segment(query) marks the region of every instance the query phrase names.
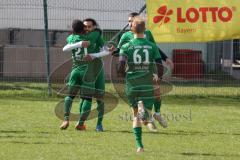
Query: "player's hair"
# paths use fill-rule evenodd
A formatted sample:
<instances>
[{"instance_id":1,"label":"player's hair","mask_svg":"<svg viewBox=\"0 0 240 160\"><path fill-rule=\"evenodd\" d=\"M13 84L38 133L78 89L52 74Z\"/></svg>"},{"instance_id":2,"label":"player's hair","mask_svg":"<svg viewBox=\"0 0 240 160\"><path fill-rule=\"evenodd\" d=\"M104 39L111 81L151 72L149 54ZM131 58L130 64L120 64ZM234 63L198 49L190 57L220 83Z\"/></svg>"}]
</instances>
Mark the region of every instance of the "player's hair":
<instances>
[{"instance_id":1,"label":"player's hair","mask_svg":"<svg viewBox=\"0 0 240 160\"><path fill-rule=\"evenodd\" d=\"M136 16L135 18L134 16L133 23L134 25L135 23L134 27L134 31L137 33L143 33L144 32L146 28L145 25L145 21L142 17L138 16Z\"/></svg>"},{"instance_id":2,"label":"player's hair","mask_svg":"<svg viewBox=\"0 0 240 160\"><path fill-rule=\"evenodd\" d=\"M99 25L96 21L95 19L91 18L87 18L82 21L84 22L88 21L89 23L89 21L92 22L93 26L97 27L95 29L95 30L100 32L100 34L102 34L102 30L100 29Z\"/></svg>"},{"instance_id":3,"label":"player's hair","mask_svg":"<svg viewBox=\"0 0 240 160\"><path fill-rule=\"evenodd\" d=\"M73 19L72 26L72 33L75 34L83 33L84 31L84 25L82 21L77 19L75 19L74 21Z\"/></svg>"},{"instance_id":4,"label":"player's hair","mask_svg":"<svg viewBox=\"0 0 240 160\"><path fill-rule=\"evenodd\" d=\"M91 18L87 18L83 20L83 22L88 21L92 22L93 26L99 27L98 26L98 24L95 19Z\"/></svg>"},{"instance_id":5,"label":"player's hair","mask_svg":"<svg viewBox=\"0 0 240 160\"><path fill-rule=\"evenodd\" d=\"M134 17L139 16L139 13L135 12L133 12L129 14L128 17Z\"/></svg>"}]
</instances>

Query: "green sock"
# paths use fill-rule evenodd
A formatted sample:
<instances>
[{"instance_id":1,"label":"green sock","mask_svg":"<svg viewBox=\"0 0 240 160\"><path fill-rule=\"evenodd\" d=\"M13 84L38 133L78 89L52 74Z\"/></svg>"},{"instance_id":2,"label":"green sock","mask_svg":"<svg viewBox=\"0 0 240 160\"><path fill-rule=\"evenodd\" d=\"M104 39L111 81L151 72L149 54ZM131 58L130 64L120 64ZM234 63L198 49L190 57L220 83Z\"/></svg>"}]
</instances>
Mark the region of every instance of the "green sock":
<instances>
[{"instance_id":1,"label":"green sock","mask_svg":"<svg viewBox=\"0 0 240 160\"><path fill-rule=\"evenodd\" d=\"M64 120L68 121L69 119L71 109L73 100L72 99L71 97L67 96L66 98L65 96L64 107Z\"/></svg>"},{"instance_id":2,"label":"green sock","mask_svg":"<svg viewBox=\"0 0 240 160\"><path fill-rule=\"evenodd\" d=\"M83 105L84 100L82 98L81 101L79 105L79 112L81 115L82 111Z\"/></svg>"},{"instance_id":3,"label":"green sock","mask_svg":"<svg viewBox=\"0 0 240 160\"><path fill-rule=\"evenodd\" d=\"M135 135L136 143L137 148L141 147L142 148L143 148L142 139L142 127L136 127L132 129L134 130L133 131Z\"/></svg>"},{"instance_id":4,"label":"green sock","mask_svg":"<svg viewBox=\"0 0 240 160\"><path fill-rule=\"evenodd\" d=\"M85 120L87 120L88 115L90 114L92 102L91 100L85 100L87 99L83 100L83 103L81 112L79 120L79 125L83 126L81 125L83 125Z\"/></svg>"},{"instance_id":5,"label":"green sock","mask_svg":"<svg viewBox=\"0 0 240 160\"><path fill-rule=\"evenodd\" d=\"M154 105L154 110L156 113L160 113L161 104L161 100L155 100Z\"/></svg>"},{"instance_id":6,"label":"green sock","mask_svg":"<svg viewBox=\"0 0 240 160\"><path fill-rule=\"evenodd\" d=\"M104 114L104 102L99 100L97 100L97 104L98 116L97 125L102 125L103 118Z\"/></svg>"}]
</instances>

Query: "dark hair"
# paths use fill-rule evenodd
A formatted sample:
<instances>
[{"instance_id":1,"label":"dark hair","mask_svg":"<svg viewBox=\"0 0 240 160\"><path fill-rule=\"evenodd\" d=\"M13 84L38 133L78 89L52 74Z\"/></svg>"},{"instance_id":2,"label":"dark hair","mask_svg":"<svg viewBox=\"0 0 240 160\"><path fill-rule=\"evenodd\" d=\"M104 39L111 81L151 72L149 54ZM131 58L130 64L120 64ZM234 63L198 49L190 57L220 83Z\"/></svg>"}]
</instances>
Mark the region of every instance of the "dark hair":
<instances>
[{"instance_id":1,"label":"dark hair","mask_svg":"<svg viewBox=\"0 0 240 160\"><path fill-rule=\"evenodd\" d=\"M101 36L102 32L102 31L99 26L95 19L91 18L87 18L82 21L84 22L88 21L89 23L89 21L92 22L93 26L97 27L95 29L95 31L101 32L100 33Z\"/></svg>"},{"instance_id":2,"label":"dark hair","mask_svg":"<svg viewBox=\"0 0 240 160\"><path fill-rule=\"evenodd\" d=\"M99 26L95 19L91 18L87 18L83 20L83 22L88 21L92 22L93 26L99 27Z\"/></svg>"},{"instance_id":3,"label":"dark hair","mask_svg":"<svg viewBox=\"0 0 240 160\"><path fill-rule=\"evenodd\" d=\"M129 14L128 17L132 17L139 16L139 13L135 12L133 12Z\"/></svg>"},{"instance_id":4,"label":"dark hair","mask_svg":"<svg viewBox=\"0 0 240 160\"><path fill-rule=\"evenodd\" d=\"M85 32L84 31L84 25L82 21L77 19L75 19L74 21L73 19L72 26L72 30L73 34L77 34Z\"/></svg>"}]
</instances>

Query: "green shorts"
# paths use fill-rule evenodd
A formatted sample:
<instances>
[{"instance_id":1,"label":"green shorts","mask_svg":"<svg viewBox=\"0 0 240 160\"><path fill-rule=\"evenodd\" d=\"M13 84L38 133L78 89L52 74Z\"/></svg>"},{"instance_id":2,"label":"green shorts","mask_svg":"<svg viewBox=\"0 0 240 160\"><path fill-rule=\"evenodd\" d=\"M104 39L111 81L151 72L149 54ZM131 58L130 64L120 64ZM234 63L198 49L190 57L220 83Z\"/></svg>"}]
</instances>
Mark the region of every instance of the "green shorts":
<instances>
[{"instance_id":1,"label":"green shorts","mask_svg":"<svg viewBox=\"0 0 240 160\"><path fill-rule=\"evenodd\" d=\"M91 75L90 72L87 71L87 67L82 67L80 68L74 68L71 72L70 77L68 82L68 86L71 88L79 89L80 91L80 95L83 96L81 95L87 96L91 96L95 94L95 84L96 78Z\"/></svg>"},{"instance_id":2,"label":"green shorts","mask_svg":"<svg viewBox=\"0 0 240 160\"><path fill-rule=\"evenodd\" d=\"M125 89L129 104L132 107L137 107L138 101L143 101L144 105L145 108L151 110L153 110L152 109L154 102L153 86L151 85L140 86L136 86L126 85L126 89Z\"/></svg>"},{"instance_id":3,"label":"green shorts","mask_svg":"<svg viewBox=\"0 0 240 160\"><path fill-rule=\"evenodd\" d=\"M95 92L95 96L98 97L103 97L105 90L105 81L104 72L103 63L102 59L97 58L92 61L91 62L88 66L87 76L88 75L92 75L90 76L94 77L95 85L94 83Z\"/></svg>"}]
</instances>

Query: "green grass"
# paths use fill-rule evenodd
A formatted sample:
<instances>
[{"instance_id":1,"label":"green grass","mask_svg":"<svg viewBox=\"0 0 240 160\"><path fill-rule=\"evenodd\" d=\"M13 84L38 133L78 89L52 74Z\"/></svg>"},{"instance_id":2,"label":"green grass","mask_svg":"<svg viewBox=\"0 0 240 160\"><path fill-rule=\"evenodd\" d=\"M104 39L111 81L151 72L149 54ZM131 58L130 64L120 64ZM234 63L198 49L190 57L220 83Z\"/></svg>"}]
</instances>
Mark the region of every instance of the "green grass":
<instances>
[{"instance_id":1,"label":"green grass","mask_svg":"<svg viewBox=\"0 0 240 160\"><path fill-rule=\"evenodd\" d=\"M126 103L121 100L116 108L105 116L104 123L105 133L95 133L96 118L87 122L87 132L74 131L75 122L72 122L68 130L61 132L58 128L61 122L55 115L54 110L55 106L62 98L55 95L50 98L47 97L45 84L6 83L7 88L0 91L0 151L0 155L1 159L6 160L15 159L36 160L40 159L49 160L55 159L59 160L112 159L116 160L131 159L129 160L140 159L154 160L163 159L177 159L181 160L190 159L217 159L215 160L224 159L240 159L240 155L239 151L240 145L240 109L239 88L223 87L209 88L205 88L186 86L185 88L176 86L170 95L164 97L162 111L168 120L169 127L163 130L158 124L159 132L155 133L148 132L144 127L143 139L145 150L144 154L138 156L135 152L135 143L132 131L130 117L130 110ZM77 113L78 104L77 100L74 104L72 112ZM106 90L115 92L109 84Z\"/></svg>"}]
</instances>

